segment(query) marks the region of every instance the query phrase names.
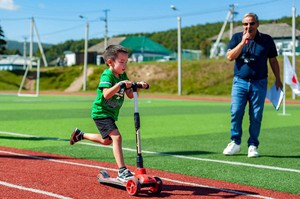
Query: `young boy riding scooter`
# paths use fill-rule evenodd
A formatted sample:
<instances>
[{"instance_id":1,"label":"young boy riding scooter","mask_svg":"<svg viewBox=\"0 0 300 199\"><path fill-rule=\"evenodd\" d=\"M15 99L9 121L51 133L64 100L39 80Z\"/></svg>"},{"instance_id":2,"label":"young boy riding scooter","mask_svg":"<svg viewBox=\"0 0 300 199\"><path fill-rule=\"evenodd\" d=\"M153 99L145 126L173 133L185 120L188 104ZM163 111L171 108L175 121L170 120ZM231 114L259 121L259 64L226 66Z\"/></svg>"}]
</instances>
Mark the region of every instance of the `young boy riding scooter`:
<instances>
[{"instance_id":1,"label":"young boy riding scooter","mask_svg":"<svg viewBox=\"0 0 300 199\"><path fill-rule=\"evenodd\" d=\"M131 88L133 82L130 82L125 71L128 59L128 51L123 46L117 45L109 45L106 49L103 55L105 62L108 67L102 74L100 78L100 82L97 89L97 96L92 105L92 111L91 115L100 133L101 134L95 134L85 133L77 128L74 129L70 139L70 144L72 145L77 142L84 139L99 143L105 145L113 144L113 152L117 165L119 169L117 179L123 182L125 182L133 176L131 172L126 167L124 160L122 149L122 137L115 122L118 120L119 111L124 101L124 95L131 99L133 96L133 92ZM147 88L148 84L145 82L139 82L143 88Z\"/></svg>"}]
</instances>

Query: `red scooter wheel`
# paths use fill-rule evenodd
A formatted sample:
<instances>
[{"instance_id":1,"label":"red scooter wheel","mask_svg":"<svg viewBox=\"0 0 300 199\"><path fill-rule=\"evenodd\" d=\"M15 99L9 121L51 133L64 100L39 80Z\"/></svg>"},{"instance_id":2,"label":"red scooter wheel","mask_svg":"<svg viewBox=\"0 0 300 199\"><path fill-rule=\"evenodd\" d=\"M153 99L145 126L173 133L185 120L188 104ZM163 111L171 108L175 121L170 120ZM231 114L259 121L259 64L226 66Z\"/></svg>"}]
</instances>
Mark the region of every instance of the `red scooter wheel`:
<instances>
[{"instance_id":1,"label":"red scooter wheel","mask_svg":"<svg viewBox=\"0 0 300 199\"><path fill-rule=\"evenodd\" d=\"M139 192L141 188L140 182L135 178L131 178L133 179L129 179L126 184L126 189L129 195L134 196L138 195Z\"/></svg>"},{"instance_id":2,"label":"red scooter wheel","mask_svg":"<svg viewBox=\"0 0 300 199\"><path fill-rule=\"evenodd\" d=\"M149 191L154 194L159 194L162 190L163 184L162 180L158 177L154 177L156 181L155 185L150 187Z\"/></svg>"}]
</instances>

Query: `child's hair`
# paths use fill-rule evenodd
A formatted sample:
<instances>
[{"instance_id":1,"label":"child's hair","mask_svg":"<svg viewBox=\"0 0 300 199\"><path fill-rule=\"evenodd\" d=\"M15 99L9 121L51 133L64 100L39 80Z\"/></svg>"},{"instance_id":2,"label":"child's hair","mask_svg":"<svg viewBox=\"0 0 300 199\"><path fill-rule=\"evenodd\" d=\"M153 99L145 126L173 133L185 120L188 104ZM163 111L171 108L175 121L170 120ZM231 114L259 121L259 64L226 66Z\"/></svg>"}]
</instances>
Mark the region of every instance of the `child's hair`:
<instances>
[{"instance_id":1,"label":"child's hair","mask_svg":"<svg viewBox=\"0 0 300 199\"><path fill-rule=\"evenodd\" d=\"M128 52L126 48L120 45L109 45L105 50L103 54L103 57L106 64L108 67L107 60L110 59L115 60L119 52L122 52L128 54Z\"/></svg>"}]
</instances>

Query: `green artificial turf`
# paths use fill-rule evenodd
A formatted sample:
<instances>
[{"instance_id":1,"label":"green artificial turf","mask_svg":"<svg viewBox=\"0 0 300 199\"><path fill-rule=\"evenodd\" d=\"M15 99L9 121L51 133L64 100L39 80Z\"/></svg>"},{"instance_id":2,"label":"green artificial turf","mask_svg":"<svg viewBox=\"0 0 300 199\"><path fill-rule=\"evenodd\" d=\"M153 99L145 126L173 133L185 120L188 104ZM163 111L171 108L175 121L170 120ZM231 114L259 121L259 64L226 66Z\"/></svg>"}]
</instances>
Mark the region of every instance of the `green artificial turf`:
<instances>
[{"instance_id":1,"label":"green artificial turf","mask_svg":"<svg viewBox=\"0 0 300 199\"><path fill-rule=\"evenodd\" d=\"M252 159L247 157L248 121L247 113L244 118L243 128L244 132L242 143L242 151L237 155L228 157L221 153L230 140L230 102L216 102L180 100L149 99L142 98L138 100L141 124L142 147L145 167L195 176L232 182L291 193L300 194L298 185L300 180L300 140L299 131L300 106L286 104L286 114L282 116L282 108L277 112L268 102L265 107L261 132L259 149L260 157ZM85 145L81 143L92 143L85 140L73 146L69 146L69 138L73 128L77 127L87 133L96 133L97 130L90 116L91 106L94 97L72 96L50 96L28 97L6 96L1 95L0 100L0 145L5 146L71 156L78 158L83 158L106 162L115 162L113 157L111 148L105 148L94 145ZM123 137L123 147L133 149L133 151L124 150L125 162L130 165L135 165L136 158L135 147L135 131L133 117L133 100L126 99L121 111L117 124ZM18 133L18 135L9 133Z\"/></svg>"}]
</instances>

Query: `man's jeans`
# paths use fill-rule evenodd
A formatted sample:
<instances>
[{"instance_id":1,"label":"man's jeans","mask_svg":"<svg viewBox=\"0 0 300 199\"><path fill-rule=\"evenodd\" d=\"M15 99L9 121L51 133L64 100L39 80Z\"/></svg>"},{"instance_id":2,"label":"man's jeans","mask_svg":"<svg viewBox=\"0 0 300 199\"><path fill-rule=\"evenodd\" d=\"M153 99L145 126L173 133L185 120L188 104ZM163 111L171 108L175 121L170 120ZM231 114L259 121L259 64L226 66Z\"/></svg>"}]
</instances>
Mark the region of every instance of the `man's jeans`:
<instances>
[{"instance_id":1,"label":"man's jeans","mask_svg":"<svg viewBox=\"0 0 300 199\"><path fill-rule=\"evenodd\" d=\"M249 132L250 136L248 140L248 146L253 145L258 147L259 143L258 138L260 133L263 111L267 88L267 78L260 80L253 80L247 81L238 77L234 77L233 79L232 94L231 92L232 97L231 110L231 140L235 141L236 144L241 145L241 139L243 131L242 130L242 123L246 105L248 100L249 104L249 117L250 121Z\"/></svg>"}]
</instances>

